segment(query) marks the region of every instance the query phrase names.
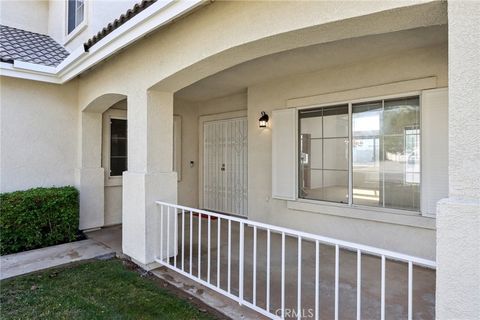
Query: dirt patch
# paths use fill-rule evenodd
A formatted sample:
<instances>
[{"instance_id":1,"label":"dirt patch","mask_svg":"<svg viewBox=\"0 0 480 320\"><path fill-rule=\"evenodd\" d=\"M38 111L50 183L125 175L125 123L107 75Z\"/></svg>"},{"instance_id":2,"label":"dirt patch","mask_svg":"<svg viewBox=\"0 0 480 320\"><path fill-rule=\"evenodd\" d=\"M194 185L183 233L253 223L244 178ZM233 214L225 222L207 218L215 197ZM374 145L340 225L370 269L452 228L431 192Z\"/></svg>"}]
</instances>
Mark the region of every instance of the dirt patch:
<instances>
[{"instance_id":1,"label":"dirt patch","mask_svg":"<svg viewBox=\"0 0 480 320\"><path fill-rule=\"evenodd\" d=\"M189 301L189 303L193 304L196 308L202 312L208 313L218 319L231 319L215 309L209 306L197 298L179 288L172 285L166 281L156 276L152 273L144 270L131 261L123 259L123 265L128 269L136 272L140 274L140 276L145 277L152 281L159 287L168 290L172 294L181 299Z\"/></svg>"}]
</instances>

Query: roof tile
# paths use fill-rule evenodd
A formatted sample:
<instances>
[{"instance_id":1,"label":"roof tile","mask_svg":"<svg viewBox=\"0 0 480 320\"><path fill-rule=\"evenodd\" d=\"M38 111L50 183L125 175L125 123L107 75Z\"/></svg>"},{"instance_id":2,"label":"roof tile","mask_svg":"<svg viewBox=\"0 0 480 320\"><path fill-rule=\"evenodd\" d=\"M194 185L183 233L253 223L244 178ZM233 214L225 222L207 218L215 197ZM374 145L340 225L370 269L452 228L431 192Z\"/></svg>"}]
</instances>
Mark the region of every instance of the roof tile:
<instances>
[{"instance_id":1,"label":"roof tile","mask_svg":"<svg viewBox=\"0 0 480 320\"><path fill-rule=\"evenodd\" d=\"M27 31L3 25L0 25L0 61L11 63L15 60L44 65L49 66L57 66L70 54L62 46L53 40L50 36Z\"/></svg>"}]
</instances>

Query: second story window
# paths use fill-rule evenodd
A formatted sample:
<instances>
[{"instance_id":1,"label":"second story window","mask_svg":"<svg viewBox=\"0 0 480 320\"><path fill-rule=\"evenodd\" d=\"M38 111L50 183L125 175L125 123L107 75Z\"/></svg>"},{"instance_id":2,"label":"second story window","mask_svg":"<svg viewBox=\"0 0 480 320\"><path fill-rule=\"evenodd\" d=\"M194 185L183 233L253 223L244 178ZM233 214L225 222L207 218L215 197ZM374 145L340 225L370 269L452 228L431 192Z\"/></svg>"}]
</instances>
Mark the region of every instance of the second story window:
<instances>
[{"instance_id":1,"label":"second story window","mask_svg":"<svg viewBox=\"0 0 480 320\"><path fill-rule=\"evenodd\" d=\"M68 0L67 4L68 6L67 10L68 14L68 19L67 23L68 33L69 34L79 25L83 22L84 18L85 4L85 0Z\"/></svg>"}]
</instances>

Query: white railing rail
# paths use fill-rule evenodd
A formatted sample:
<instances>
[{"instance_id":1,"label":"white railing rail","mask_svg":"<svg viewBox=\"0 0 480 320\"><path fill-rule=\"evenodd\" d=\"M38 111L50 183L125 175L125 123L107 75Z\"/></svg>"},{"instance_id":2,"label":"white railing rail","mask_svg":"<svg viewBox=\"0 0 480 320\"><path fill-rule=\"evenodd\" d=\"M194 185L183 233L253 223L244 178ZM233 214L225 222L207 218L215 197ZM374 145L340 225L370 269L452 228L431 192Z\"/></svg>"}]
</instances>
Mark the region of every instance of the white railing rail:
<instances>
[{"instance_id":1,"label":"white railing rail","mask_svg":"<svg viewBox=\"0 0 480 320\"><path fill-rule=\"evenodd\" d=\"M381 320L385 319L385 276L386 260L400 261L408 264L408 319L412 319L413 266L435 269L437 265L434 261L383 249L308 233L231 216L164 202L155 201L160 208L160 229L158 255L156 262L204 285L272 319L285 319L285 262L286 236L297 238L297 310L302 310L302 241L315 242L315 294L314 319L320 319L319 298L319 276L320 272L319 251L320 244L335 247L334 314L335 319L339 319L339 278L340 274L339 259L340 248L356 252L357 266L357 277L356 318L361 319L361 295L362 255L373 255L381 258L381 283L380 310ZM281 271L280 314L270 311L271 234L281 235ZM266 231L266 269L265 308L258 306L256 289L257 283L257 230ZM244 287L245 231L246 226L253 229L253 275L253 294L252 301L244 300ZM220 286L221 264L221 227L227 223L227 284L225 289ZM217 230L216 283L211 282L211 250L212 218L217 219ZM202 277L202 225L201 220L206 218L207 230L203 230L207 236L207 266L206 277ZM238 261L232 261L232 223L238 223ZM238 264L238 293L232 292L232 263ZM198 218L197 227L197 257L193 256L193 241L194 218ZM180 266L177 265L178 243L182 252ZM178 240L178 222L181 218L181 238ZM195 274L192 267L195 257L197 261L197 269ZM189 235L187 249L185 245L185 234ZM189 268L185 268L185 261L188 257ZM297 318L301 319L301 312L297 312ZM189 230L184 230L189 220ZM185 256L187 250L189 255Z\"/></svg>"}]
</instances>

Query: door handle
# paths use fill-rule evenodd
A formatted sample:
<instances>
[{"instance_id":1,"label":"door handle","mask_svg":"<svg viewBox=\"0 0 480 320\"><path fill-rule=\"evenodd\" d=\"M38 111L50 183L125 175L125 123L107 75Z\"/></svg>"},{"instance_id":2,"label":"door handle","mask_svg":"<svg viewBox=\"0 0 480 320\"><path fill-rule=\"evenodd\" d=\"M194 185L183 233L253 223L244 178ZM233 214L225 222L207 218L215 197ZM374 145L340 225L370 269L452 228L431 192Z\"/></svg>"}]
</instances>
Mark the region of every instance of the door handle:
<instances>
[{"instance_id":1,"label":"door handle","mask_svg":"<svg viewBox=\"0 0 480 320\"><path fill-rule=\"evenodd\" d=\"M221 171L225 171L225 164L222 164L221 169Z\"/></svg>"}]
</instances>

